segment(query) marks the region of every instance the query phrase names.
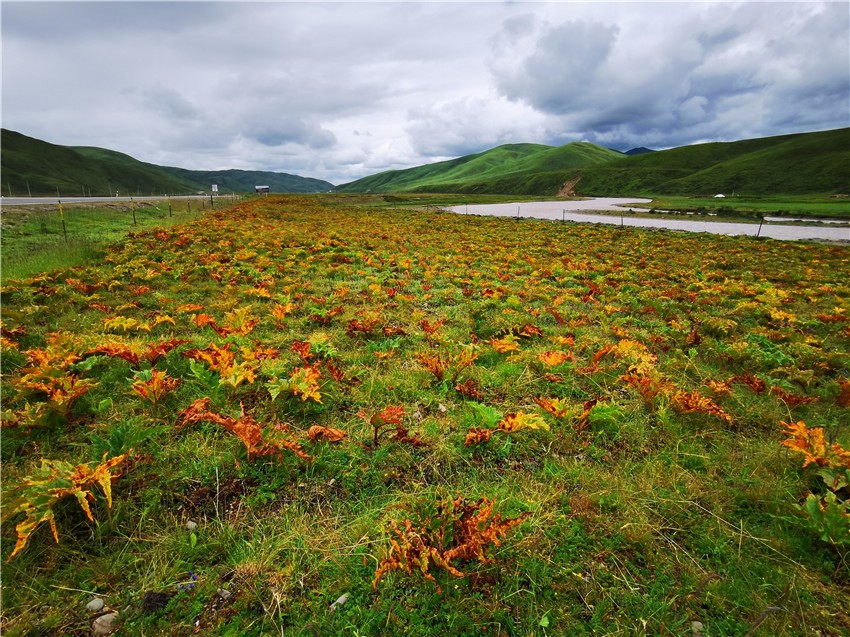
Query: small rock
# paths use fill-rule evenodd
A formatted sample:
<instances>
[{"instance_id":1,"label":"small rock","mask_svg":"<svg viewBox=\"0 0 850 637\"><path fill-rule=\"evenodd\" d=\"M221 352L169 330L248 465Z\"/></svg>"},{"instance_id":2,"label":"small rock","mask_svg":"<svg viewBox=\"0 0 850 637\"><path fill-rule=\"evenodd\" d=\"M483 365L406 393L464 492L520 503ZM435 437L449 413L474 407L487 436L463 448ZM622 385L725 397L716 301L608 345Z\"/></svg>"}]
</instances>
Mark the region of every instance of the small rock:
<instances>
[{"instance_id":1,"label":"small rock","mask_svg":"<svg viewBox=\"0 0 850 637\"><path fill-rule=\"evenodd\" d=\"M119 617L119 612L110 612L95 619L92 625L93 633L94 637L104 637L111 634L116 628L116 623Z\"/></svg>"},{"instance_id":2,"label":"small rock","mask_svg":"<svg viewBox=\"0 0 850 637\"><path fill-rule=\"evenodd\" d=\"M447 408L446 405L442 404L440 404L438 405L438 409L441 413L445 414L447 412Z\"/></svg>"},{"instance_id":3,"label":"small rock","mask_svg":"<svg viewBox=\"0 0 850 637\"><path fill-rule=\"evenodd\" d=\"M232 592L226 589L220 588L217 590L217 594L220 599L224 601L228 600L232 595Z\"/></svg>"},{"instance_id":4,"label":"small rock","mask_svg":"<svg viewBox=\"0 0 850 637\"><path fill-rule=\"evenodd\" d=\"M194 521L190 520L186 522L186 528L190 531L194 531L198 528L198 524Z\"/></svg>"},{"instance_id":5,"label":"small rock","mask_svg":"<svg viewBox=\"0 0 850 637\"><path fill-rule=\"evenodd\" d=\"M704 626L701 622L697 621L692 621L691 626L693 637L704 637L703 629L704 631Z\"/></svg>"},{"instance_id":6,"label":"small rock","mask_svg":"<svg viewBox=\"0 0 850 637\"><path fill-rule=\"evenodd\" d=\"M104 600L100 598L95 597L88 602L85 607L87 611L94 612L98 612L102 610L104 606Z\"/></svg>"},{"instance_id":7,"label":"small rock","mask_svg":"<svg viewBox=\"0 0 850 637\"><path fill-rule=\"evenodd\" d=\"M348 601L349 597L349 593L345 593L336 600L331 604L329 609L332 613L335 611L337 606L342 606Z\"/></svg>"}]
</instances>

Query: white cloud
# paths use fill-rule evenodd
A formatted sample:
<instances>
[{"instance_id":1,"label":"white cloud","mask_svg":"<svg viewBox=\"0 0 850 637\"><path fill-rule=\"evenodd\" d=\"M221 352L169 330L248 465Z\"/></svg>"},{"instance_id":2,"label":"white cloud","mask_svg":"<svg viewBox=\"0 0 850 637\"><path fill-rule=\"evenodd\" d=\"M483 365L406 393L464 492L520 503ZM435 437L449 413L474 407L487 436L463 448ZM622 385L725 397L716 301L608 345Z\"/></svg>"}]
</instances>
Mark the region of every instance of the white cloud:
<instances>
[{"instance_id":1,"label":"white cloud","mask_svg":"<svg viewBox=\"0 0 850 637\"><path fill-rule=\"evenodd\" d=\"M404 168L509 143L530 142L557 144L583 139L623 149L639 145L666 147L711 139L730 139L848 126L850 7L847 3L479 3L99 2L2 2L3 126L56 143L102 146L133 155L143 161L194 168L252 168L282 171L343 182L391 168Z\"/></svg>"}]
</instances>

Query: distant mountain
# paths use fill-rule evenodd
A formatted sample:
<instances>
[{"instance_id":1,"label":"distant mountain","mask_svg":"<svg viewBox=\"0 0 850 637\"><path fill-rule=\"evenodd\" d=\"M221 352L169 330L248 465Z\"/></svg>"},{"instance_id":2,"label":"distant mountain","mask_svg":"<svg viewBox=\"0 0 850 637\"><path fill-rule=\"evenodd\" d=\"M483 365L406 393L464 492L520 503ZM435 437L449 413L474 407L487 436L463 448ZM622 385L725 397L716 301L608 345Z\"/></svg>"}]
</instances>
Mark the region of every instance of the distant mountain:
<instances>
[{"instance_id":1,"label":"distant mountain","mask_svg":"<svg viewBox=\"0 0 850 637\"><path fill-rule=\"evenodd\" d=\"M577 142L558 147L535 144L512 144L500 146L483 152L445 161L402 170L388 171L339 186L337 190L343 192L440 192L530 194L555 194L564 184L564 171L610 161L623 156L619 152L582 142Z\"/></svg>"},{"instance_id":2,"label":"distant mountain","mask_svg":"<svg viewBox=\"0 0 850 637\"><path fill-rule=\"evenodd\" d=\"M209 191L212 184L217 184L220 192L240 192L253 191L255 185L269 185L271 192L288 192L303 193L328 191L334 187L330 182L278 172L233 170L215 171L196 171L141 162L124 153L96 147L71 147L52 144L3 128L0 132L0 167L3 193L42 195L57 194L67 196L112 194L119 192L132 195L169 194L185 194Z\"/></svg>"},{"instance_id":3,"label":"distant mountain","mask_svg":"<svg viewBox=\"0 0 850 637\"><path fill-rule=\"evenodd\" d=\"M632 156L655 152L657 152L653 150L645 147L636 147L638 148L633 148L623 153L628 156Z\"/></svg>"},{"instance_id":4,"label":"distant mountain","mask_svg":"<svg viewBox=\"0 0 850 637\"><path fill-rule=\"evenodd\" d=\"M566 178L579 180L575 188L581 194L606 196L652 194L687 195L730 193L754 195L781 194L850 194L850 127L836 130L788 135L722 143L705 143L637 155L568 172Z\"/></svg>"},{"instance_id":5,"label":"distant mountain","mask_svg":"<svg viewBox=\"0 0 850 637\"><path fill-rule=\"evenodd\" d=\"M661 151L639 148L622 153L587 143L574 143L559 147L530 144L512 144L450 160L402 170L388 171L339 186L336 190L344 192L429 192L515 194L550 196L558 194L617 196L672 194L701 195L721 192L755 195L778 194L850 194L850 128L836 130L788 135L731 142L698 144Z\"/></svg>"}]
</instances>

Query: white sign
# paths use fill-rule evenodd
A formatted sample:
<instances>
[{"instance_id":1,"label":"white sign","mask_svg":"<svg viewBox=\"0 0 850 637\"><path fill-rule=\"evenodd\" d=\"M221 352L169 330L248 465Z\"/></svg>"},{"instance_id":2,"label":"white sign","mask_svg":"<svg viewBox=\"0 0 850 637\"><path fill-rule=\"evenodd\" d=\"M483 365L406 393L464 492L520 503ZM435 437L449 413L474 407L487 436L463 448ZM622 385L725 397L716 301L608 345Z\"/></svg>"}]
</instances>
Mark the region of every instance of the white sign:
<instances>
[{"instance_id":1,"label":"white sign","mask_svg":"<svg viewBox=\"0 0 850 637\"><path fill-rule=\"evenodd\" d=\"M218 193L218 188L217 184L212 184L211 189L212 193Z\"/></svg>"}]
</instances>

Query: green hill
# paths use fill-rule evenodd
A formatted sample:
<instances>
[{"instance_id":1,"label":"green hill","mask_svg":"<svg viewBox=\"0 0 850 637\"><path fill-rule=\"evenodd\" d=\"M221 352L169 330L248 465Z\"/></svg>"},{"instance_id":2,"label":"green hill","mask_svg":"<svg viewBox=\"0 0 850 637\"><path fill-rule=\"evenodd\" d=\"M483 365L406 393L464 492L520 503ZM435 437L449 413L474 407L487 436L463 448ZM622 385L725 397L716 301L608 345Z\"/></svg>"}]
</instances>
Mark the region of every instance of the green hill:
<instances>
[{"instance_id":1,"label":"green hill","mask_svg":"<svg viewBox=\"0 0 850 637\"><path fill-rule=\"evenodd\" d=\"M85 188L86 194L101 195L111 194L117 191L148 194L160 194L165 193L182 194L197 191L197 185L178 178L150 165L139 162L128 156L114 153L122 158L119 162L87 157L73 148L49 143L4 129L0 133L1 154L0 161L3 194L27 195L50 195L81 196Z\"/></svg>"},{"instance_id":2,"label":"green hill","mask_svg":"<svg viewBox=\"0 0 850 637\"><path fill-rule=\"evenodd\" d=\"M92 147L71 147L52 144L4 128L0 133L0 166L3 194L26 195L54 195L58 192L65 196L113 194L117 192L142 195L157 194L186 194L209 190L212 184L218 184L220 192L240 192L253 191L255 185L269 185L272 192L304 193L329 191L334 185L326 181L277 172L232 170L216 171L196 171L141 162L128 155L107 149Z\"/></svg>"},{"instance_id":3,"label":"green hill","mask_svg":"<svg viewBox=\"0 0 850 637\"><path fill-rule=\"evenodd\" d=\"M268 185L273 193L303 193L324 192L334 188L330 182L283 173L264 171L251 171L234 169L213 171L188 170L183 168L142 164L165 172L173 178L192 184L195 189L209 190L212 184L218 185L220 192L253 192L256 185ZM95 147L71 147L76 151L87 157L110 162L114 164L137 165L142 163L123 153Z\"/></svg>"},{"instance_id":4,"label":"green hill","mask_svg":"<svg viewBox=\"0 0 850 637\"><path fill-rule=\"evenodd\" d=\"M473 155L404 170L388 171L339 186L336 190L345 192L424 192L556 195L566 183L577 182L574 189L577 194L608 196L639 195L707 195L721 192L753 195L776 194L847 194L850 187L850 128L730 142L698 144L661 151L627 155L586 143L574 143L559 147L525 144L506 145Z\"/></svg>"},{"instance_id":5,"label":"green hill","mask_svg":"<svg viewBox=\"0 0 850 637\"><path fill-rule=\"evenodd\" d=\"M233 169L214 171L193 171L179 168L163 167L166 171L178 177L182 177L206 184L207 189L213 184L217 184L220 192L253 192L256 185L268 185L272 193L307 193L326 192L333 189L334 185L327 181L284 173L261 171L254 171Z\"/></svg>"},{"instance_id":6,"label":"green hill","mask_svg":"<svg viewBox=\"0 0 850 637\"><path fill-rule=\"evenodd\" d=\"M724 143L706 143L628 157L600 165L589 166L569 173L570 178L581 178L576 187L578 193L605 196L651 194L682 195L708 195L722 192L752 195L779 194L847 194L850 190L850 128L836 130L780 136Z\"/></svg>"},{"instance_id":7,"label":"green hill","mask_svg":"<svg viewBox=\"0 0 850 637\"><path fill-rule=\"evenodd\" d=\"M487 151L455 159L402 170L388 171L339 186L337 190L343 192L441 192L531 194L555 194L565 182L564 174L569 170L609 161L622 157L621 153L587 143L577 142L558 147L535 144L513 144L500 146Z\"/></svg>"}]
</instances>

